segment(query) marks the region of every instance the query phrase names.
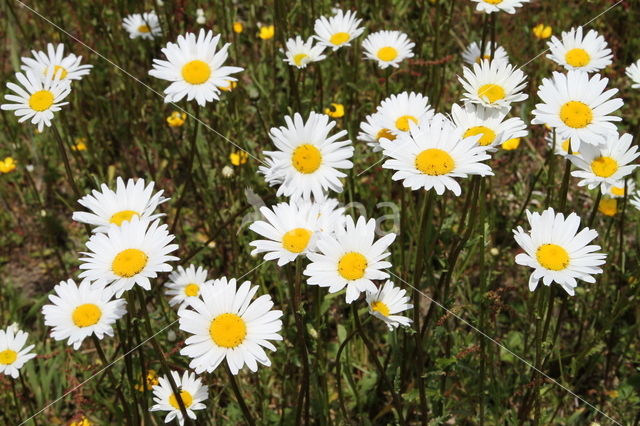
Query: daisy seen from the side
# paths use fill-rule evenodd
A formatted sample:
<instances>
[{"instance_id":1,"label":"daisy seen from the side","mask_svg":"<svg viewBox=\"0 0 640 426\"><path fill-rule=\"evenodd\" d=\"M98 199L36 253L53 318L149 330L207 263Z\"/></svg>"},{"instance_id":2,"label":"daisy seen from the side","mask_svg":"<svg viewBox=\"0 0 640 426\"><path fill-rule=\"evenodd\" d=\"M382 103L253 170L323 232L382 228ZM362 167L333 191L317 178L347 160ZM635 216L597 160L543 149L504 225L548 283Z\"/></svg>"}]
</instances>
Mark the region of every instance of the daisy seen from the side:
<instances>
[{"instance_id":1,"label":"daisy seen from the side","mask_svg":"<svg viewBox=\"0 0 640 426\"><path fill-rule=\"evenodd\" d=\"M483 60L491 60L491 54L494 49L493 61L509 63L509 59L508 54L504 48L494 43L488 42L484 49L484 53L481 55L481 47L477 42L473 42L465 48L462 54L463 61L470 65L481 62Z\"/></svg>"},{"instance_id":2,"label":"daisy seen from the side","mask_svg":"<svg viewBox=\"0 0 640 426\"><path fill-rule=\"evenodd\" d=\"M139 38L146 39L152 39L162 35L162 30L157 16L155 12L151 11L140 14L141 13L136 13L126 16L123 21L123 28L128 32L131 39Z\"/></svg>"},{"instance_id":3,"label":"daisy seen from the side","mask_svg":"<svg viewBox=\"0 0 640 426\"><path fill-rule=\"evenodd\" d=\"M522 7L524 4L529 3L530 0L470 0L476 4L476 11L481 12L488 14L499 12L505 12L511 14L516 14L516 9Z\"/></svg>"},{"instance_id":4,"label":"daisy seen from the side","mask_svg":"<svg viewBox=\"0 0 640 426\"><path fill-rule=\"evenodd\" d=\"M25 73L31 71L35 77L43 79L57 79L61 81L72 80L80 80L85 76L89 74L93 66L89 64L81 65L82 57L72 54L64 55L64 44L55 45L48 43L46 52L32 50L33 58L25 57L21 58L23 63L21 68Z\"/></svg>"},{"instance_id":5,"label":"daisy seen from the side","mask_svg":"<svg viewBox=\"0 0 640 426\"><path fill-rule=\"evenodd\" d=\"M640 89L640 60L637 61L626 68L625 72L626 76L630 79L632 83L631 87L635 89Z\"/></svg>"},{"instance_id":6,"label":"daisy seen from the side","mask_svg":"<svg viewBox=\"0 0 640 426\"><path fill-rule=\"evenodd\" d=\"M387 281L375 292L366 292L366 299L369 309L369 313L375 317L385 322L390 331L401 326L408 326L413 322L410 318L397 314L413 308L413 305L409 303L410 299L406 294L406 290L400 288L394 285L393 281Z\"/></svg>"},{"instance_id":7,"label":"daisy seen from the side","mask_svg":"<svg viewBox=\"0 0 640 426\"><path fill-rule=\"evenodd\" d=\"M291 38L286 41L285 57L284 61L290 65L300 69L306 68L309 63L321 61L327 57L322 54L325 48L325 46L319 44L313 47L314 38L310 38L305 42L300 36L296 36L296 38Z\"/></svg>"},{"instance_id":8,"label":"daisy seen from the side","mask_svg":"<svg viewBox=\"0 0 640 426\"><path fill-rule=\"evenodd\" d=\"M527 135L526 124L519 117L506 118L511 108L498 109L494 108L486 108L480 105L468 103L462 107L456 104L452 105L452 111L451 115L454 126L461 130L463 138L479 135L482 136L476 141L479 145L488 147L492 149L497 146L510 139L517 138L521 138Z\"/></svg>"}]
</instances>

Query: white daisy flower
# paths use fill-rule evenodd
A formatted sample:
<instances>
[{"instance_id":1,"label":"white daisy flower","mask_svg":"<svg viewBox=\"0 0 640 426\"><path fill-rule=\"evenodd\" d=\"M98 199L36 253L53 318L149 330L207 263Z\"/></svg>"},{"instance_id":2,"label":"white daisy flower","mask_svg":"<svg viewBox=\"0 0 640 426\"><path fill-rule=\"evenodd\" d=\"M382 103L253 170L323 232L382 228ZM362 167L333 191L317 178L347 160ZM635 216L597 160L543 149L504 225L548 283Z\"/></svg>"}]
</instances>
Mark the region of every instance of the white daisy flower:
<instances>
[{"instance_id":1,"label":"white daisy flower","mask_svg":"<svg viewBox=\"0 0 640 426\"><path fill-rule=\"evenodd\" d=\"M358 140L366 142L368 146L372 148L375 153L382 150L379 141L383 138L395 141L396 135L390 131L390 129L385 128L382 123L382 115L376 112L376 113L366 116L365 121L361 122L360 127L361 130L358 135Z\"/></svg>"},{"instance_id":2,"label":"white daisy flower","mask_svg":"<svg viewBox=\"0 0 640 426\"><path fill-rule=\"evenodd\" d=\"M381 140L381 145L384 151L384 155L390 158L383 164L383 168L397 170L392 177L394 181L403 180L403 185L414 190L422 188L428 190L433 188L441 196L448 188L458 197L461 193L461 188L454 178L465 178L471 175L478 175L482 176L493 175L491 167L481 162L490 158L487 152L487 148L478 144L479 135L463 138L462 130L453 127L452 123L441 114L436 114L432 121L421 126L412 128L409 133L399 136L395 141Z\"/></svg>"},{"instance_id":3,"label":"white daisy flower","mask_svg":"<svg viewBox=\"0 0 640 426\"><path fill-rule=\"evenodd\" d=\"M80 65L82 57L71 54L64 56L64 44L59 44L56 46L48 42L47 48L47 52L32 50L33 58L25 57L20 58L24 64L20 67L25 73L32 72L35 77L42 79L57 79L61 81L72 80L81 80L84 76L89 74L93 66L88 64Z\"/></svg>"},{"instance_id":4,"label":"white daisy flower","mask_svg":"<svg viewBox=\"0 0 640 426\"><path fill-rule=\"evenodd\" d=\"M591 77L586 73L579 71L569 71L565 74L554 72L552 78L544 78L537 94L543 103L539 103L533 111L533 124L545 124L556 129L557 137L562 140L570 139L572 152L579 152L581 142L597 146L605 144L607 139L617 137L617 128L613 121L621 121L620 117L608 115L622 107L623 103L622 99L616 98L610 99L618 92L617 88L604 91L609 80L596 74Z\"/></svg>"},{"instance_id":5,"label":"white daisy flower","mask_svg":"<svg viewBox=\"0 0 640 426\"><path fill-rule=\"evenodd\" d=\"M20 117L18 121L20 123L30 119L32 124L37 126L39 133L43 130L45 125L49 128L55 112L60 111L61 107L69 103L61 101L71 92L70 84L70 80L61 81L52 77L53 69L51 68L47 77L43 79L38 77L31 71L27 71L26 75L19 72L15 74L17 79L23 87L11 82L7 82L7 87L16 94L6 94L5 99L14 103L7 103L0 105L0 109L5 110L14 111L15 116Z\"/></svg>"},{"instance_id":6,"label":"white daisy flower","mask_svg":"<svg viewBox=\"0 0 640 426\"><path fill-rule=\"evenodd\" d=\"M526 124L520 118L516 117L510 118L505 120L506 115L510 112L510 108L499 109L495 108L488 108L478 105L468 103L461 107L455 103L452 107L452 119L455 126L462 131L463 138L479 135L482 136L476 141L479 145L488 147L492 151L495 147L510 139L523 137L527 136Z\"/></svg>"},{"instance_id":7,"label":"white daisy flower","mask_svg":"<svg viewBox=\"0 0 640 426\"><path fill-rule=\"evenodd\" d=\"M403 92L396 95L392 95L382 101L378 107L376 112L376 116L381 122L376 125L389 130L395 136L409 132L411 127L422 125L432 119L435 113L434 109L430 106L428 97L418 93L410 92ZM382 131L381 137L385 137L386 132Z\"/></svg>"},{"instance_id":8,"label":"white daisy flower","mask_svg":"<svg viewBox=\"0 0 640 426\"><path fill-rule=\"evenodd\" d=\"M131 39L134 39L139 37L145 39L152 39L162 35L162 31L158 17L154 11L153 11L140 14L138 13L131 14L124 18L123 23L123 28L128 32Z\"/></svg>"},{"instance_id":9,"label":"white daisy flower","mask_svg":"<svg viewBox=\"0 0 640 426\"><path fill-rule=\"evenodd\" d=\"M383 260L391 255L387 250L397 235L390 233L374 242L376 223L375 219L371 219L367 222L363 216L354 223L353 217L347 216L344 228L336 230L335 234L322 234L317 243L318 253L311 253L307 255L311 262L302 273L309 277L306 282L310 285L317 285L321 287L329 287L329 293L335 293L347 286L346 297L346 302L351 303L359 297L360 293L365 291L376 292L377 288L372 281L388 278L389 274L382 270L391 267L391 263Z\"/></svg>"},{"instance_id":10,"label":"white daisy flower","mask_svg":"<svg viewBox=\"0 0 640 426\"><path fill-rule=\"evenodd\" d=\"M581 26L562 33L561 40L554 36L547 42L550 52L547 57L568 70L579 70L587 72L596 72L602 70L612 63L612 52L603 36L599 35L597 31L591 29L583 38L583 29Z\"/></svg>"},{"instance_id":11,"label":"white daisy flower","mask_svg":"<svg viewBox=\"0 0 640 426\"><path fill-rule=\"evenodd\" d=\"M367 36L362 45L366 59L375 60L381 69L385 69L389 66L397 68L402 60L414 57L413 49L415 45L408 37L405 33L398 31L378 31Z\"/></svg>"},{"instance_id":12,"label":"white daisy flower","mask_svg":"<svg viewBox=\"0 0 640 426\"><path fill-rule=\"evenodd\" d=\"M517 264L534 268L529 280L529 290L534 292L541 278L547 287L553 282L558 283L570 295L574 296L577 285L577 279L591 283L596 282L592 275L602 273L600 266L605 263L606 254L596 252L602 247L595 245L587 245L598 236L597 231L585 228L578 232L580 225L580 218L573 212L566 219L562 213L555 213L552 207L540 214L526 211L531 230L527 234L520 226L513 231L516 242L524 249L525 253L518 254L515 259Z\"/></svg>"},{"instance_id":13,"label":"white daisy flower","mask_svg":"<svg viewBox=\"0 0 640 426\"><path fill-rule=\"evenodd\" d=\"M633 193L633 195L629 198L630 204L636 208L638 210L640 210L640 191Z\"/></svg>"},{"instance_id":14,"label":"white daisy flower","mask_svg":"<svg viewBox=\"0 0 640 426\"><path fill-rule=\"evenodd\" d=\"M87 256L79 259L84 262L78 267L83 270L78 277L111 284L117 298L137 284L146 290L151 290L150 278L156 278L158 272L171 272L172 266L166 262L179 260L178 257L168 255L179 247L175 244L169 244L175 238L167 231L167 225L161 225L159 220L151 221L147 218L135 216L129 221L124 222L119 226L111 226L106 233L97 233L92 236L85 246L91 251L81 253Z\"/></svg>"},{"instance_id":15,"label":"white daisy flower","mask_svg":"<svg viewBox=\"0 0 640 426\"><path fill-rule=\"evenodd\" d=\"M153 69L148 72L153 77L173 82L163 91L166 95L165 102L178 102L187 96L187 102L195 99L200 106L204 106L208 102L219 99L220 88L227 87L230 81L238 81L230 75L244 70L243 68L227 66L223 66L228 56L228 49L231 43L226 43L220 50L215 51L221 35L214 36L211 30L207 32L202 28L197 36L193 33L178 36L177 43L170 42L161 50L168 60L153 59Z\"/></svg>"},{"instance_id":16,"label":"white daisy flower","mask_svg":"<svg viewBox=\"0 0 640 426\"><path fill-rule=\"evenodd\" d=\"M169 277L169 282L165 283L165 294L170 297L169 306L179 305L179 311L190 305L192 301L199 297L202 287L213 285L213 280L207 280L208 271L201 266L190 265L186 270L182 266L178 266L176 270L171 273Z\"/></svg>"},{"instance_id":17,"label":"white daisy flower","mask_svg":"<svg viewBox=\"0 0 640 426\"><path fill-rule=\"evenodd\" d=\"M347 175L337 169L349 169L353 167L353 163L349 160L353 155L354 150L350 140L339 140L347 135L347 131L343 130L332 136L328 134L336 125L336 121L330 121L327 115L311 112L305 124L300 114L296 113L293 118L289 116L285 117L286 126L271 129L270 136L278 151L265 151L264 154L274 163L265 176L269 183L281 182L276 195L291 197L295 200L299 198L309 199L312 194L315 199L323 199L325 191L330 190L341 193L343 185L339 179Z\"/></svg>"},{"instance_id":18,"label":"white daisy flower","mask_svg":"<svg viewBox=\"0 0 640 426\"><path fill-rule=\"evenodd\" d=\"M350 42L361 35L364 31L364 27L359 27L362 20L355 17L358 13L351 11L347 11L346 13L342 10L337 10L334 16L328 18L323 16L317 19L314 24L315 37L319 42L320 45L331 48L335 51L344 46L351 46Z\"/></svg>"},{"instance_id":19,"label":"white daisy flower","mask_svg":"<svg viewBox=\"0 0 640 426\"><path fill-rule=\"evenodd\" d=\"M177 371L170 371L176 385L180 390L180 396L185 406L188 417L196 421L197 417L194 411L205 409L206 405L202 403L208 399L208 389L196 375L188 371L184 371L182 378ZM179 425L183 425L185 420L183 416L176 396L173 392L169 381L165 375L158 379L159 383L153 387L154 400L155 404L148 411L169 411L164 420L168 424L177 417Z\"/></svg>"},{"instance_id":20,"label":"white daisy flower","mask_svg":"<svg viewBox=\"0 0 640 426\"><path fill-rule=\"evenodd\" d=\"M631 80L632 84L632 88L636 89L640 89L640 60L637 61L626 68L625 73L627 77Z\"/></svg>"},{"instance_id":21,"label":"white daisy flower","mask_svg":"<svg viewBox=\"0 0 640 426\"><path fill-rule=\"evenodd\" d=\"M45 325L51 327L51 337L58 341L67 340L68 345L73 345L75 350L79 349L84 339L94 334L99 339L103 339L105 335L114 336L113 324L126 314L126 301L122 299L112 299L114 292L103 283L96 282L92 283L87 280L82 281L78 287L74 280L62 281L54 287L54 293L48 296L52 304L43 306L42 310L45 320Z\"/></svg>"},{"instance_id":22,"label":"white daisy flower","mask_svg":"<svg viewBox=\"0 0 640 426\"><path fill-rule=\"evenodd\" d=\"M481 46L477 42L473 42L466 47L462 54L463 61L469 65L478 64L483 60L491 60L492 42L487 42L482 56L481 53ZM504 48L496 44L493 61L509 63L509 59L508 54Z\"/></svg>"},{"instance_id":23,"label":"white daisy flower","mask_svg":"<svg viewBox=\"0 0 640 426\"><path fill-rule=\"evenodd\" d=\"M86 195L77 202L92 212L74 212L72 217L75 221L95 226L92 231L106 233L112 225L121 226L124 222L129 221L134 217L142 217L152 220L164 215L162 214L153 214L158 205L170 200L162 196L163 190L153 193L154 181L145 186L145 179L129 179L126 184L120 176L116 180L116 191L111 190L106 184L101 184L101 191L93 190L91 195Z\"/></svg>"},{"instance_id":24,"label":"white daisy flower","mask_svg":"<svg viewBox=\"0 0 640 426\"><path fill-rule=\"evenodd\" d=\"M236 291L236 280L223 277L214 281L214 285L205 287L201 290L201 300L195 300L190 307L178 313L180 329L192 335L185 342L186 346L179 353L192 358L189 366L199 374L205 371L213 372L225 358L232 373L237 374L246 364L252 372L257 372L258 363L269 367L271 363L263 347L273 351L277 350L270 340L283 340L279 333L282 327L282 310L272 310L273 304L270 295L262 295L252 302L251 300L258 290L258 286L253 286L246 280Z\"/></svg>"},{"instance_id":25,"label":"white daisy flower","mask_svg":"<svg viewBox=\"0 0 640 426\"><path fill-rule=\"evenodd\" d=\"M516 14L516 8L521 8L524 4L529 3L530 0L470 0L473 2L477 3L476 7L476 11L491 14L491 13L503 11L510 14Z\"/></svg>"},{"instance_id":26,"label":"white daisy flower","mask_svg":"<svg viewBox=\"0 0 640 426\"><path fill-rule=\"evenodd\" d=\"M464 66L463 77L457 77L466 91L464 95L465 100L472 103L480 104L486 107L497 108L507 107L513 102L519 102L528 98L528 94L522 93L522 91L526 85L526 76L522 71L507 63L503 62L482 60L479 64L475 62L472 66L473 70Z\"/></svg>"},{"instance_id":27,"label":"white daisy flower","mask_svg":"<svg viewBox=\"0 0 640 426\"><path fill-rule=\"evenodd\" d=\"M622 180L611 185L610 185L606 194L607 195L612 198L624 198L625 194L634 194L636 190L636 185L634 181L630 179L626 179L626 192L625 189L625 180Z\"/></svg>"},{"instance_id":28,"label":"white daisy flower","mask_svg":"<svg viewBox=\"0 0 640 426\"><path fill-rule=\"evenodd\" d=\"M375 292L366 292L366 300L369 307L369 313L379 319L385 322L390 331L402 325L403 326L408 326L413 322L410 318L403 316L397 314L413 308L413 305L409 303L410 299L406 294L405 290L399 287L395 287L393 281L386 281L384 285Z\"/></svg>"},{"instance_id":29,"label":"white daisy flower","mask_svg":"<svg viewBox=\"0 0 640 426\"><path fill-rule=\"evenodd\" d=\"M554 148L554 153L559 156L566 158L569 154L570 142L572 141L569 139L563 139L556 135L555 148L554 147L553 132L548 132L545 137L545 141L547 142L547 146L551 149ZM572 154L577 155L581 154L578 152L573 152L572 150Z\"/></svg>"},{"instance_id":30,"label":"white daisy flower","mask_svg":"<svg viewBox=\"0 0 640 426\"><path fill-rule=\"evenodd\" d=\"M291 38L286 41L285 57L284 62L285 62L300 69L305 68L309 63L321 61L327 57L322 54L325 48L325 46L319 44L313 47L313 38L309 38L306 42L299 36L295 38Z\"/></svg>"},{"instance_id":31,"label":"white daisy flower","mask_svg":"<svg viewBox=\"0 0 640 426\"><path fill-rule=\"evenodd\" d=\"M587 186L590 190L599 186L603 194L607 193L611 187L617 184L631 174L638 164L630 164L640 156L637 146L631 146L633 138L629 133L622 136L608 139L606 145L596 147L586 144L581 147L580 155L572 155L569 157L572 163L580 169L572 172L572 176L582 179L578 182L578 186Z\"/></svg>"},{"instance_id":32,"label":"white daisy flower","mask_svg":"<svg viewBox=\"0 0 640 426\"><path fill-rule=\"evenodd\" d=\"M339 229L343 227L346 220L345 211L345 207L340 206L338 200L331 198L325 198L312 201L308 200L298 200L297 204L302 211L313 209L317 209L317 226L315 232L318 233L334 233L336 229Z\"/></svg>"},{"instance_id":33,"label":"white daisy flower","mask_svg":"<svg viewBox=\"0 0 640 426\"><path fill-rule=\"evenodd\" d=\"M35 345L29 345L24 347L28 337L28 333L15 329L11 326L4 330L0 330L0 374L4 374L15 379L19 377L19 371L24 365L28 361L36 357L36 354L31 352Z\"/></svg>"}]
</instances>

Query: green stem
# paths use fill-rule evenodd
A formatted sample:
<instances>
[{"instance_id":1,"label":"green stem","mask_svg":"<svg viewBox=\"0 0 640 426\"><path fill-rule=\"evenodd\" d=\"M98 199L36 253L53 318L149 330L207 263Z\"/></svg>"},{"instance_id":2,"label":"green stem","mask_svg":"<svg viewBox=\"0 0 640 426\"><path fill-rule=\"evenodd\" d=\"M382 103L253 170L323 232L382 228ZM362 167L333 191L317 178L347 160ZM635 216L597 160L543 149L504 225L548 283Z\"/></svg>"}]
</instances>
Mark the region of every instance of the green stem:
<instances>
[{"instance_id":1,"label":"green stem","mask_svg":"<svg viewBox=\"0 0 640 426\"><path fill-rule=\"evenodd\" d=\"M238 385L236 381L235 377L230 370L228 364L225 362L223 362L224 366L233 390L235 396L239 404L245 418L245 419L250 426L255 426L255 422L253 417L241 393Z\"/></svg>"},{"instance_id":2,"label":"green stem","mask_svg":"<svg viewBox=\"0 0 640 426\"><path fill-rule=\"evenodd\" d=\"M348 414L344 400L344 397L342 389L342 382L341 363L340 359L343 351L346 347L348 342L357 334L357 329L354 329L345 339L340 345L336 357L336 376L337 386L339 405L343 416L343 420L349 425L354 424Z\"/></svg>"}]
</instances>

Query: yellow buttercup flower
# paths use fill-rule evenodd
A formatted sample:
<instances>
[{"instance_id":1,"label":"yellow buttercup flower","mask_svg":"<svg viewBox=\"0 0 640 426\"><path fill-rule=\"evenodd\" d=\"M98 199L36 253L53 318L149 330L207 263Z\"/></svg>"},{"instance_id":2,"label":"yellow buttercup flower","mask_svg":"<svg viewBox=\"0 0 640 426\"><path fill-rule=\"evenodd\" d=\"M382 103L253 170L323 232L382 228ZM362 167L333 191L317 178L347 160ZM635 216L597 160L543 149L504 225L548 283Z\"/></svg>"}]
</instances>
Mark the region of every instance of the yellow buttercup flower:
<instances>
[{"instance_id":1,"label":"yellow buttercup flower","mask_svg":"<svg viewBox=\"0 0 640 426\"><path fill-rule=\"evenodd\" d=\"M11 157L6 157L5 159L0 161L0 173L7 173L11 172L15 170L17 165L16 161Z\"/></svg>"},{"instance_id":2,"label":"yellow buttercup flower","mask_svg":"<svg viewBox=\"0 0 640 426\"><path fill-rule=\"evenodd\" d=\"M231 91L237 87L237 81L228 81L228 85L226 86L220 86L219 89L223 91Z\"/></svg>"},{"instance_id":3,"label":"yellow buttercup flower","mask_svg":"<svg viewBox=\"0 0 640 426\"><path fill-rule=\"evenodd\" d=\"M324 113L329 116L333 118L340 118L344 116L344 107L342 104L336 103L332 103L331 102L330 107L324 109Z\"/></svg>"},{"instance_id":4,"label":"yellow buttercup flower","mask_svg":"<svg viewBox=\"0 0 640 426\"><path fill-rule=\"evenodd\" d=\"M514 150L518 148L520 144L521 140L521 138L512 138L502 143L501 147L505 150Z\"/></svg>"},{"instance_id":5,"label":"yellow buttercup flower","mask_svg":"<svg viewBox=\"0 0 640 426\"><path fill-rule=\"evenodd\" d=\"M84 151L88 148L86 144L87 140L86 138L75 138L75 144L70 148L74 151Z\"/></svg>"},{"instance_id":6,"label":"yellow buttercup flower","mask_svg":"<svg viewBox=\"0 0 640 426\"><path fill-rule=\"evenodd\" d=\"M145 379L145 381L147 390L151 390L153 387L159 383L157 373L155 370L151 369L147 371L146 381ZM136 384L134 387L137 391L142 392L144 391L143 385L141 382L140 384Z\"/></svg>"},{"instance_id":7,"label":"yellow buttercup flower","mask_svg":"<svg viewBox=\"0 0 640 426\"><path fill-rule=\"evenodd\" d=\"M603 198L600 202L598 209L599 212L606 216L614 216L617 212L617 200L614 198Z\"/></svg>"},{"instance_id":8,"label":"yellow buttercup flower","mask_svg":"<svg viewBox=\"0 0 640 426\"><path fill-rule=\"evenodd\" d=\"M247 163L248 159L248 153L245 151L237 151L230 154L229 157L230 160L232 165L237 166Z\"/></svg>"},{"instance_id":9,"label":"yellow buttercup flower","mask_svg":"<svg viewBox=\"0 0 640 426\"><path fill-rule=\"evenodd\" d=\"M89 420L88 418L83 416L83 417L77 420L70 423L69 426L91 426L92 424Z\"/></svg>"},{"instance_id":10,"label":"yellow buttercup flower","mask_svg":"<svg viewBox=\"0 0 640 426\"><path fill-rule=\"evenodd\" d=\"M258 37L264 40L267 40L273 38L275 34L275 26L273 25L264 25L266 26L261 26L259 30Z\"/></svg>"},{"instance_id":11,"label":"yellow buttercup flower","mask_svg":"<svg viewBox=\"0 0 640 426\"><path fill-rule=\"evenodd\" d=\"M174 111L166 119L167 122L170 127L179 127L183 125L186 119L186 114L178 111Z\"/></svg>"},{"instance_id":12,"label":"yellow buttercup flower","mask_svg":"<svg viewBox=\"0 0 640 426\"><path fill-rule=\"evenodd\" d=\"M552 27L550 26L546 26L542 23L537 25L531 30L536 38L541 39L546 39L552 36Z\"/></svg>"},{"instance_id":13,"label":"yellow buttercup flower","mask_svg":"<svg viewBox=\"0 0 640 426\"><path fill-rule=\"evenodd\" d=\"M237 21L235 22L234 22L232 27L234 32L238 34L242 33L244 28L242 23Z\"/></svg>"}]
</instances>

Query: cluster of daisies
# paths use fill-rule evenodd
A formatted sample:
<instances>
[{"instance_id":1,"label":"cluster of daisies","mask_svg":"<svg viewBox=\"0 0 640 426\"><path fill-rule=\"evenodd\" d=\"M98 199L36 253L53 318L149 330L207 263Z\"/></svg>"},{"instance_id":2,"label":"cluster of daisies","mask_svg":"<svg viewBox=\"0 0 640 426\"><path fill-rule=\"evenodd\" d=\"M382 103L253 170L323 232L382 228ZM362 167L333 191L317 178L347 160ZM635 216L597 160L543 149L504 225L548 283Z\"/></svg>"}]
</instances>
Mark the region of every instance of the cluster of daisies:
<instances>
[{"instance_id":1,"label":"cluster of daisies","mask_svg":"<svg viewBox=\"0 0 640 426\"><path fill-rule=\"evenodd\" d=\"M286 41L286 45L283 51L285 57L284 61L290 65L301 69L313 62L319 62L327 57L323 54L326 49L335 52L341 48L350 46L366 29L361 25L362 20L357 18L357 13L353 11L346 11L339 9L333 9L333 15L329 17L322 16L315 21L314 27L315 35L305 40L299 35ZM365 58L376 62L382 70L390 66L397 68L402 61L413 56L414 44L404 32L383 30L369 34L362 43Z\"/></svg>"}]
</instances>

